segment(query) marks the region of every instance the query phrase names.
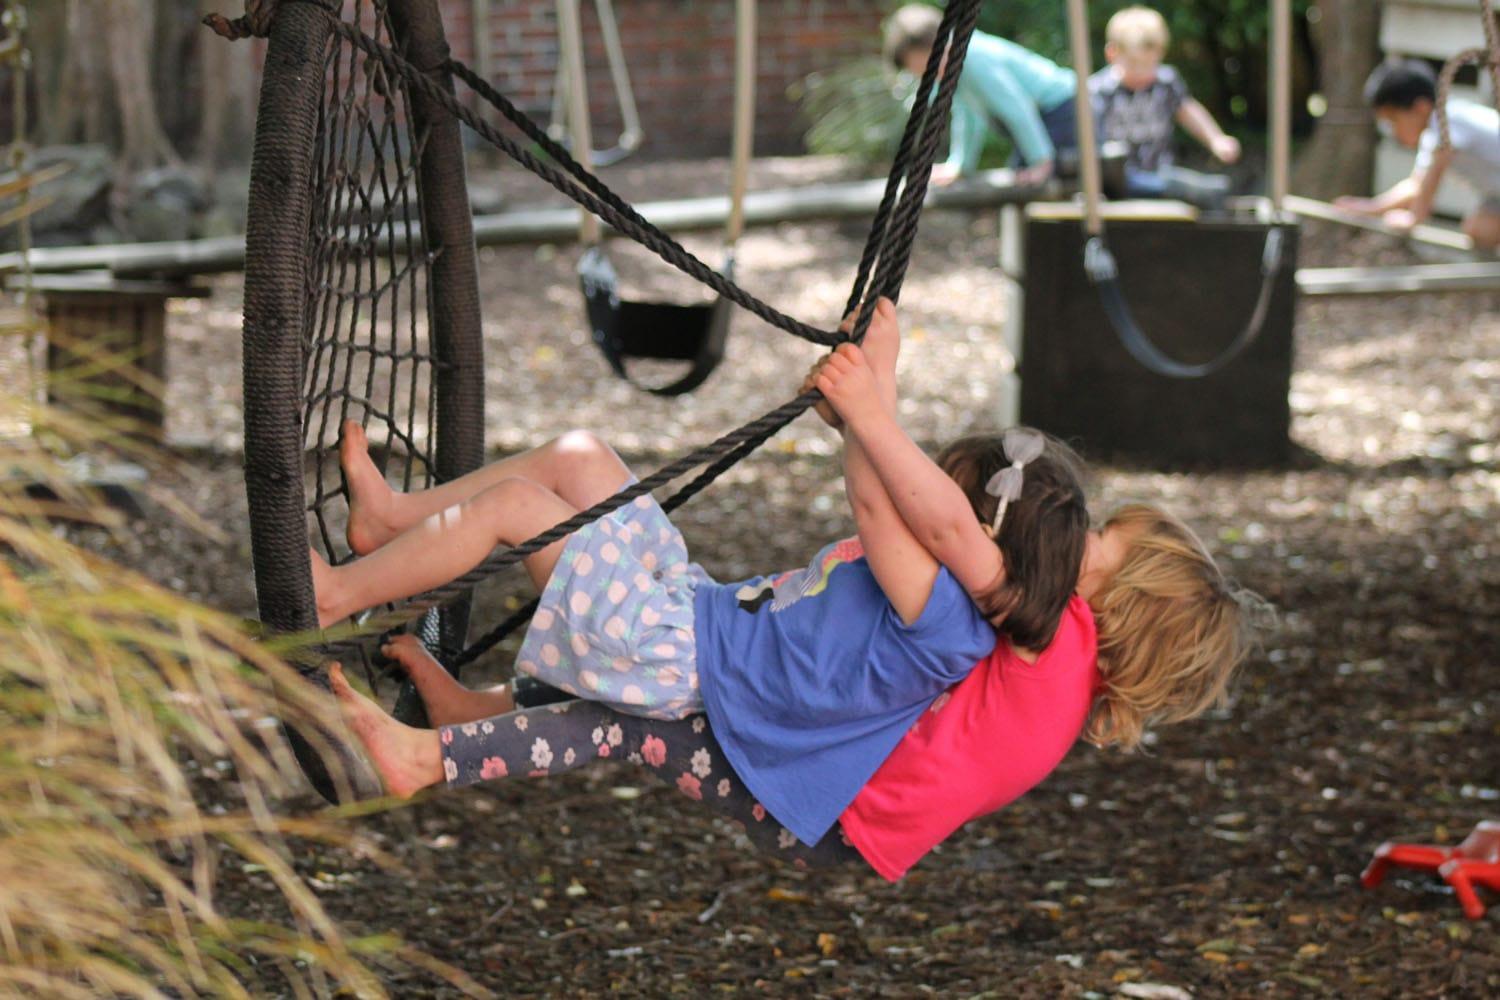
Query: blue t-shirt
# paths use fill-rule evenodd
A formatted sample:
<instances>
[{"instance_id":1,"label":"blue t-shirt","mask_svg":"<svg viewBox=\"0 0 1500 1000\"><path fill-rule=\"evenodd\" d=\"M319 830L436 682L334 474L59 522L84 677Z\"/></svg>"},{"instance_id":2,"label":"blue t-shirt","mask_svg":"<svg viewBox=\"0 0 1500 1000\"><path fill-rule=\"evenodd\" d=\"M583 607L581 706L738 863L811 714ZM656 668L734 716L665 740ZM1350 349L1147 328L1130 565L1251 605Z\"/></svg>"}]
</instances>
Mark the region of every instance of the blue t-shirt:
<instances>
[{"instance_id":1,"label":"blue t-shirt","mask_svg":"<svg viewBox=\"0 0 1500 1000\"><path fill-rule=\"evenodd\" d=\"M825 546L807 569L730 584L702 584L695 593L697 664L705 705L715 734L735 771L766 809L804 843L815 844L827 831L936 695L961 679L994 647L997 633L947 569L940 570L926 606L914 624L904 625L880 588L855 538Z\"/></svg>"}]
</instances>

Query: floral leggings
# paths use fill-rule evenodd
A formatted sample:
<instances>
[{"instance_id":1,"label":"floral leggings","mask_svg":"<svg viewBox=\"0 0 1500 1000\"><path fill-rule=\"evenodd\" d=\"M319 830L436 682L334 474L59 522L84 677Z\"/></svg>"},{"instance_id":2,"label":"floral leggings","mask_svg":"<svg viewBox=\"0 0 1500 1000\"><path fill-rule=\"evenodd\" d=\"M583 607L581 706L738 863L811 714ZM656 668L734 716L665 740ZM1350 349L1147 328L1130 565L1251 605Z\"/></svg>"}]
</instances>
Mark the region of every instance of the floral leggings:
<instances>
[{"instance_id":1,"label":"floral leggings","mask_svg":"<svg viewBox=\"0 0 1500 1000\"><path fill-rule=\"evenodd\" d=\"M521 710L472 723L440 727L440 737L446 780L451 787L516 776L541 777L560 773L604 759L622 759L653 770L688 797L706 803L742 826L754 845L799 867L824 867L862 859L838 827L831 830L815 845L805 845L766 812L731 769L703 714L673 722L628 715L588 700L570 700Z\"/></svg>"}]
</instances>

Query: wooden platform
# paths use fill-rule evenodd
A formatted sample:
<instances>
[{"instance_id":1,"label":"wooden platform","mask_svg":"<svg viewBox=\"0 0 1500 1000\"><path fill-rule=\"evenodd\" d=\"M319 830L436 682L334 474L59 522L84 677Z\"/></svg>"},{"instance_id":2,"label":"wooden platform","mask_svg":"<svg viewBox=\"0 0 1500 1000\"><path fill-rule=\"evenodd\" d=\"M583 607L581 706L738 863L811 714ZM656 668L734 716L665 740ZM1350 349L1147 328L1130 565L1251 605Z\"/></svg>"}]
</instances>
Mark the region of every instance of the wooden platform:
<instances>
[{"instance_id":1,"label":"wooden platform","mask_svg":"<svg viewBox=\"0 0 1500 1000\"><path fill-rule=\"evenodd\" d=\"M1500 262L1471 262L1402 266L1362 267L1304 268L1297 272L1298 289L1302 295L1318 297L1433 293L1500 291Z\"/></svg>"}]
</instances>

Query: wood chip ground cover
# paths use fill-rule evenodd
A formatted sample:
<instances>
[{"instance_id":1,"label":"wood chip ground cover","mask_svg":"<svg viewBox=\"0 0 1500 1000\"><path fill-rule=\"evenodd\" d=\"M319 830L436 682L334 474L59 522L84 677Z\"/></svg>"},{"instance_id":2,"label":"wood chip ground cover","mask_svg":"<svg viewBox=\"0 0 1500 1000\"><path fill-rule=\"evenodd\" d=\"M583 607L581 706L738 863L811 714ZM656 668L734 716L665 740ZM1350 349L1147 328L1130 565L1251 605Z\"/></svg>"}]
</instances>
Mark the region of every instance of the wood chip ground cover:
<instances>
[{"instance_id":1,"label":"wood chip ground cover","mask_svg":"<svg viewBox=\"0 0 1500 1000\"><path fill-rule=\"evenodd\" d=\"M338 916L360 931L391 928L510 996L806 995L876 997L1240 996L1492 996L1500 994L1499 916L1472 923L1431 879L1399 875L1375 893L1359 889L1356 875L1381 839L1456 842L1476 820L1500 814L1500 464L1500 325L1494 297L1466 295L1302 304L1292 398L1300 460L1291 470L1193 475L1101 467L1095 488L1102 506L1134 497L1169 503L1203 532L1238 580L1265 596L1278 611L1226 714L1162 732L1148 753L1128 757L1079 747L1044 785L1008 810L970 825L896 886L865 872L797 873L751 855L735 832L666 787L622 767L433 796L365 825L408 869L387 875L361 859L307 845L298 865ZM484 251L490 444L512 451L575 425L601 431L646 466L789 398L815 350L737 316L729 363L695 395L675 403L642 397L612 378L588 345L568 247ZM225 279L209 301L182 303L171 328L170 431L183 459L173 487L222 530L206 538L153 509L114 555L182 591L235 613L254 613L239 467L238 285ZM998 336L1005 300L995 276L996 219L984 213L926 218L904 298L903 418L925 444L998 423L1001 374L1012 364ZM805 418L681 514L694 556L723 577L798 564L821 542L849 529L833 437ZM857 225L807 224L757 231L743 241L738 270L746 285L794 315L833 325L864 233ZM709 192L721 184L720 163L617 169L627 197ZM1408 251L1381 238L1309 230L1304 264L1403 263ZM273 916L265 874L229 870L219 890L230 913ZM760 186L838 175L826 160L758 163ZM621 250L627 279L679 294L692 291ZM518 204L537 195L514 171L485 178ZM434 982L391 981L396 996L446 995ZM521 591L511 580L486 590L484 604L497 609ZM504 673L504 649L486 670ZM711 258L717 241L692 241Z\"/></svg>"}]
</instances>

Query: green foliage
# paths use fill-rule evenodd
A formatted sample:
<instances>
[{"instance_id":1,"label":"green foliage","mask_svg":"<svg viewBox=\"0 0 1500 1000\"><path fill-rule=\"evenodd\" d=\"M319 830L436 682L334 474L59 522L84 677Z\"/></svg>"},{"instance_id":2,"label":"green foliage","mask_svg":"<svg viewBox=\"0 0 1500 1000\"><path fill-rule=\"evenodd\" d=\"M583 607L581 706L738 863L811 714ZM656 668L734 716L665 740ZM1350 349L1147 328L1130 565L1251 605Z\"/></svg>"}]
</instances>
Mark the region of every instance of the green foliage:
<instances>
[{"instance_id":1,"label":"green foliage","mask_svg":"<svg viewBox=\"0 0 1500 1000\"><path fill-rule=\"evenodd\" d=\"M339 727L326 698L244 633L239 622L187 601L66 540L50 520L60 513L118 532L126 526L77 490L41 449L10 448L5 459L12 474L50 486L57 500L37 500L12 487L0 487L0 797L0 997L248 997L279 975L289 996L386 996L375 967L423 967L474 996L484 992L465 976L383 934L353 939L333 921L293 862L294 852L316 845L354 849L389 863L373 843L363 841L333 812L298 819L272 807L300 787L295 765L265 720L278 714L314 739ZM216 869L227 863L265 873L267 898L292 926L226 914L216 892ZM26 416L38 435L97 451L100 441L87 422L38 409L27 399L0 394L0 412Z\"/></svg>"},{"instance_id":2,"label":"green foliage","mask_svg":"<svg viewBox=\"0 0 1500 1000\"><path fill-rule=\"evenodd\" d=\"M1166 17L1172 36L1168 59L1182 74L1190 90L1227 130L1240 132L1265 128L1270 0L1162 0L1154 6ZM812 125L805 139L812 152L851 155L874 161L890 156L907 112L902 87L879 60L862 60L812 75L795 95ZM1061 0L990 0L981 9L979 30L1008 39L1064 65L1071 65L1066 6ZM1103 65L1104 31L1108 18L1134 0L1095 0L1088 4L1094 69ZM999 139L987 145L986 162L1002 162L1009 152L1009 142ZM1293 0L1294 35L1315 0ZM940 8L938 0L925 0Z\"/></svg>"},{"instance_id":3,"label":"green foliage","mask_svg":"<svg viewBox=\"0 0 1500 1000\"><path fill-rule=\"evenodd\" d=\"M812 124L804 139L809 149L820 154L850 156L860 160L873 161L890 158L897 147L906 115L910 88L886 70L881 59L869 57L809 75L791 94Z\"/></svg>"}]
</instances>

